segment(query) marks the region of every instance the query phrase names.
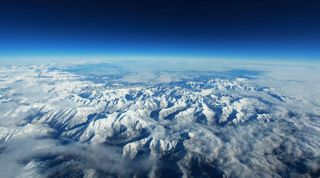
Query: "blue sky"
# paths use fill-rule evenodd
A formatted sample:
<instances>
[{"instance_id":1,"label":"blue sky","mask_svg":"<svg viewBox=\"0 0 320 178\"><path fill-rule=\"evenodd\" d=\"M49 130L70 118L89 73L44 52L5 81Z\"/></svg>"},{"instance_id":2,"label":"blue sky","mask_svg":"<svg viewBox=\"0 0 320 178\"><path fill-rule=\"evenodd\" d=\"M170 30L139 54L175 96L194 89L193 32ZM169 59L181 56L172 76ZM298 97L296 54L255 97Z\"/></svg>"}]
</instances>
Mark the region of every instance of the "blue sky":
<instances>
[{"instance_id":1,"label":"blue sky","mask_svg":"<svg viewBox=\"0 0 320 178\"><path fill-rule=\"evenodd\" d=\"M320 60L320 13L316 7L320 4L316 1L291 1L285 0L280 2L275 0L263 1L246 0L242 1L194 1L190 0L184 1L180 0L172 1L148 0L131 1L127 0L113 1L97 1L81 0L77 1L65 0L50 0L46 1L34 0L27 1L19 0L0 0L0 55L3 59L7 56L123 56L172 56L205 57L256 58L265 59L270 58L300 60Z\"/></svg>"}]
</instances>

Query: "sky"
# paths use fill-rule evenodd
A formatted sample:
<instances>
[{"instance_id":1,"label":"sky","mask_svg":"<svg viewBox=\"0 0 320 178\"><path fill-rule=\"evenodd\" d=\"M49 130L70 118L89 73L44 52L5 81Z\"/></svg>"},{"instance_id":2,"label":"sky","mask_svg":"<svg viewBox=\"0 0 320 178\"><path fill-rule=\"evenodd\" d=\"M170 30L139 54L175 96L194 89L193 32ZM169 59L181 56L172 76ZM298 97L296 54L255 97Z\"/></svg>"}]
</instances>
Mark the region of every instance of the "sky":
<instances>
[{"instance_id":1,"label":"sky","mask_svg":"<svg viewBox=\"0 0 320 178\"><path fill-rule=\"evenodd\" d=\"M298 0L226 0L222 1L214 0L113 0L106 1L90 0L0 0L0 57L11 56L97 56L149 56L174 56L252 58L308 59L320 60L320 1Z\"/></svg>"}]
</instances>

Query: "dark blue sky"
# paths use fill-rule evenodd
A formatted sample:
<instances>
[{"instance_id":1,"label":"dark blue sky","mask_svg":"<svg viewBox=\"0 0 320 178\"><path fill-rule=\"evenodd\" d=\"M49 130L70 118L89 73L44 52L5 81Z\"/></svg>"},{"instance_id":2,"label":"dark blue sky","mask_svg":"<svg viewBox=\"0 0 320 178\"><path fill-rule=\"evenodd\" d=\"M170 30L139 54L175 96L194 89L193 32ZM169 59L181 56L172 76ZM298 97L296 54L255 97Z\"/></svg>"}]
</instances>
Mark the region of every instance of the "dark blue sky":
<instances>
[{"instance_id":1,"label":"dark blue sky","mask_svg":"<svg viewBox=\"0 0 320 178\"><path fill-rule=\"evenodd\" d=\"M296 0L211 0L193 0L117 0L111 1L95 0L0 0L0 56L21 55L46 55L50 56L59 55L144 55L202 56L247 57L285 58L320 59L320 1Z\"/></svg>"}]
</instances>

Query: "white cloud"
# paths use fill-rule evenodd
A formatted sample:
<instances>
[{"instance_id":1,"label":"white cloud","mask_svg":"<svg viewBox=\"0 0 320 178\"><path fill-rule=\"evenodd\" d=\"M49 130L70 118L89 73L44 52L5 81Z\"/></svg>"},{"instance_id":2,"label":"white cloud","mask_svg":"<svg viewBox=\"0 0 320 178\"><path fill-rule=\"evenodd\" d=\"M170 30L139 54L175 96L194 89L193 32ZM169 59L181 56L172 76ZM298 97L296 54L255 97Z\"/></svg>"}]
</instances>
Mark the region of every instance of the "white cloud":
<instances>
[{"instance_id":1,"label":"white cloud","mask_svg":"<svg viewBox=\"0 0 320 178\"><path fill-rule=\"evenodd\" d=\"M65 170L61 176L76 172L84 176L101 176L106 173L113 174L132 175L136 173L152 175L157 175L164 171L170 171L166 165L183 174L191 175L200 170L205 174L206 167L209 175L220 175L225 174L230 177L267 177L316 175L320 164L320 139L316 136L320 135L320 94L319 77L311 74L319 72L317 68L309 68L304 66L296 67L289 66L282 68L256 65L255 70L270 71L265 74L246 79L230 77L227 72L151 72L133 72L125 73L117 79L101 83L91 80L85 76L48 68L44 66L5 68L0 68L0 134L1 142L0 171L4 177L24 176L28 177L47 176ZM64 139L73 139L68 144L62 143Z\"/></svg>"}]
</instances>

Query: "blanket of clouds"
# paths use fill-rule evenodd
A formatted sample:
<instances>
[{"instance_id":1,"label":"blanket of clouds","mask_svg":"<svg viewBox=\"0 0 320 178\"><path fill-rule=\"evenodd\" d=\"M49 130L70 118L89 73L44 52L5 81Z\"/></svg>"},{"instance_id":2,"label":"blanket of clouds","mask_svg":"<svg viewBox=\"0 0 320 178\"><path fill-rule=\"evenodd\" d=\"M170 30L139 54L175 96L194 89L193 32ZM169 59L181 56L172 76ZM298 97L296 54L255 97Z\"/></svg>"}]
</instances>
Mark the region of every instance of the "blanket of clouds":
<instances>
[{"instance_id":1,"label":"blanket of clouds","mask_svg":"<svg viewBox=\"0 0 320 178\"><path fill-rule=\"evenodd\" d=\"M207 61L165 62L157 65L143 61L138 64L128 62L96 62L67 65L46 64L38 65L2 66L0 70L0 165L1 177L217 177L320 177L320 65L280 64L229 63L219 64Z\"/></svg>"}]
</instances>

